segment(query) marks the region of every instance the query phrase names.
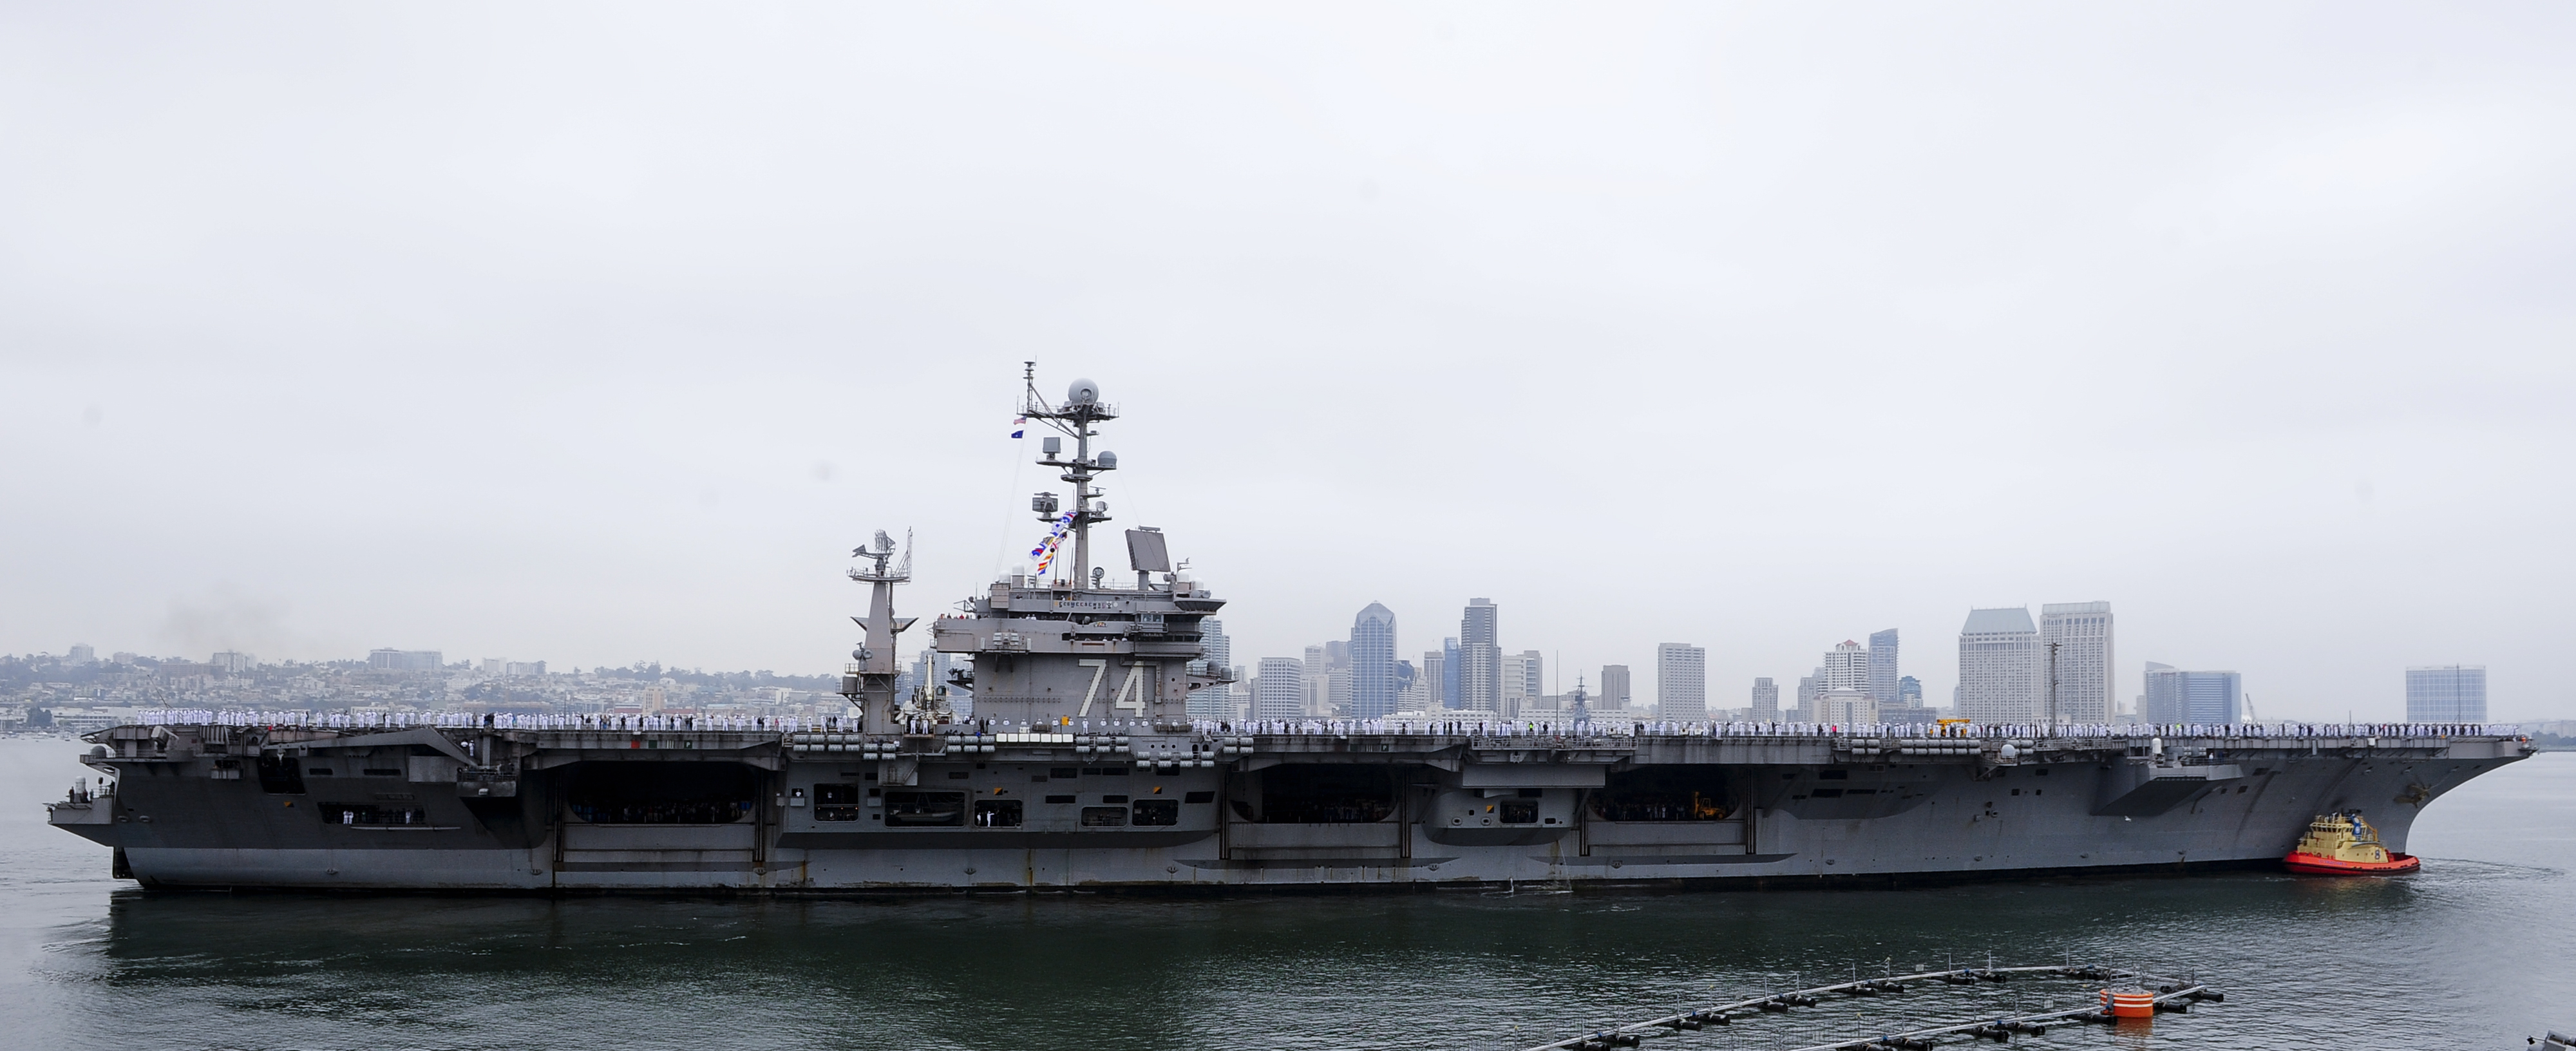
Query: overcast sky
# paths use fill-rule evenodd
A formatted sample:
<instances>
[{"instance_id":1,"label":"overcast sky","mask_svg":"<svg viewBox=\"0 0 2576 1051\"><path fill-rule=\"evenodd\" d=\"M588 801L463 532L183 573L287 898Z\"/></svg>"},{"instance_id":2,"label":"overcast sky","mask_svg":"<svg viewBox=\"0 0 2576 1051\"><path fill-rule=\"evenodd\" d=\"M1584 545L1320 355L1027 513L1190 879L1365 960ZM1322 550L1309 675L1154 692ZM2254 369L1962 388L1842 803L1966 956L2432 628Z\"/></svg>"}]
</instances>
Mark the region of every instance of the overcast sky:
<instances>
[{"instance_id":1,"label":"overcast sky","mask_svg":"<svg viewBox=\"0 0 2576 1051\"><path fill-rule=\"evenodd\" d=\"M2563 4L1616 4L146 5L10 2L0 21L0 652L250 650L265 659L354 657L381 645L523 660L827 671L844 659L864 594L838 575L868 531L915 529L920 554L903 612L930 615L1014 567L1040 533L1027 494L1061 486L1007 437L1025 359L1051 394L1087 375L1128 415L1107 427L1114 526L1159 525L1222 598L1239 663L1340 636L1371 600L1397 612L1403 654L1439 646L1472 596L1499 603L1505 649L1542 649L1565 676L1629 662L1648 697L1656 642L1707 645L1712 705L1741 705L1755 675L1793 684L1836 641L1901 628L1908 671L1946 701L1969 608L2110 600L2125 699L2144 661L2239 670L2262 716L2398 718L2407 664L2487 663L2499 717L2576 716L2568 665L2576 438L2576 9Z\"/></svg>"}]
</instances>

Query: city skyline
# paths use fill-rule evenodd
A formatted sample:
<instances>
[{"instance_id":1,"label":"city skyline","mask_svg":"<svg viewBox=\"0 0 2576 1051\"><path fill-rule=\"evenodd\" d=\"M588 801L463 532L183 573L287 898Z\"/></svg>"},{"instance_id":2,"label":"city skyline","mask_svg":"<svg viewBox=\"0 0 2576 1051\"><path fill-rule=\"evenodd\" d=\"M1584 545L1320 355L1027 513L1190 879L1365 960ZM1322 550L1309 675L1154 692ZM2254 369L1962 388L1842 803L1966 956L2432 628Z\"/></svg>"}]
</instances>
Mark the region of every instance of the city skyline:
<instances>
[{"instance_id":1,"label":"city skyline","mask_svg":"<svg viewBox=\"0 0 2576 1051\"><path fill-rule=\"evenodd\" d=\"M2012 705L1982 708L1984 722L2037 720L2048 705L2050 642L2062 645L2056 670L2063 722L2197 718L2235 712L2250 704L2236 671L2201 673L2154 661L2137 662L2138 689L2121 705L2109 602L2048 603L2035 621L2024 607L1973 608L1961 633L1961 668L1992 657L1972 658L1971 653L2009 635L2008 677L2020 682L2027 714L2017 720ZM1454 636L1416 661L1397 658L1396 614L1383 603L1371 602L1355 616L1349 637L1306 646L1304 659L1290 658L1300 675L1299 713L1333 713L1364 718L1415 710L1447 681L1460 644ZM1869 632L1872 647L1848 639L1827 651L1811 677L1799 679L1804 695L1778 707L1779 718L1858 722L1893 704L1877 694L1891 678L1901 682L1915 701L1974 719L1962 706L1925 700L1919 676L1905 673L1898 656L1899 628ZM1500 604L1479 596L1466 605L1460 630L1493 650L1495 712L1516 711L1526 703L1543 714L1562 701L1545 675L1548 657L1543 650L1503 651L1500 639ZM2420 721L2477 721L2429 719L2427 711L2487 713L2484 665L2407 666L2403 691L2406 717ZM375 669L454 669L491 675L544 674L548 662L489 657L444 661L443 651L376 647L363 660ZM1254 669L1226 664L1232 645L1221 618L1207 621L1208 664L1241 672L1236 688L1193 694L1193 713L1215 718L1230 710L1249 717L1257 705ZM1727 719L1739 710L1710 702L1706 647L1661 642L1644 687L1656 701L1636 697L1631 712L1661 712L1662 673L1677 646L1698 673L1699 713ZM1635 682L1626 663L1555 669L1592 683L1595 708L1610 699L1601 688ZM1361 709L1363 646L1382 668L1383 707ZM203 662L221 672L274 663L240 651L216 651ZM62 658L74 663L101 661L91 643L67 645ZM1857 694L1870 702L1866 711L1849 702L1818 707L1826 691ZM1781 703L1774 676L1756 676L1752 702L1758 712L1765 689ZM2336 713L2263 713L2266 720L2334 718ZM2426 686L2435 672L2470 685ZM1432 701L1427 710L1476 711ZM110 660L129 661L137 654L119 650ZM2469 701L2425 701L2432 694ZM924 655L913 651L905 659L916 664ZM195 663L184 656L152 659ZM2207 676L2225 677L2222 690Z\"/></svg>"}]
</instances>

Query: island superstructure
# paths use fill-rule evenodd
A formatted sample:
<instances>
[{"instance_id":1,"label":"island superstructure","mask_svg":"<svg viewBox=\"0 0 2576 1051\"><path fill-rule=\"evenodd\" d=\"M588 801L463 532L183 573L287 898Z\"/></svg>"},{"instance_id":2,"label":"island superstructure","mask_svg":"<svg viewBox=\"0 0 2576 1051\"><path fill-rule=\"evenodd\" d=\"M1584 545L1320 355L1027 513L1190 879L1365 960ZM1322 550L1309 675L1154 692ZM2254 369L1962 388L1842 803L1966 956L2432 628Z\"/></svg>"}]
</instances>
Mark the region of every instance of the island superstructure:
<instances>
[{"instance_id":1,"label":"island superstructure","mask_svg":"<svg viewBox=\"0 0 2576 1051\"><path fill-rule=\"evenodd\" d=\"M2467 725L2121 727L1525 722L1459 719L1230 723L1189 718L1185 699L1227 675L1206 663L1201 623L1225 603L1173 561L1167 536L1151 527L1123 530L1125 573L1095 564L1094 527L1112 521L1098 482L1119 463L1094 443L1118 413L1087 380L1051 401L1029 379L1025 415L1057 431L1038 460L1071 488L1030 498L1049 531L1027 571L1006 575L927 624L896 614L896 588L911 579L910 549L882 531L853 553L868 604L842 685L852 716L790 723L639 718L492 717L354 722L230 715L114 726L87 735L103 783L50 806L53 824L112 847L116 872L153 887L844 893L1109 887L1138 889L1431 888L1504 883L1740 885L1887 884L2082 870L2176 870L2276 864L2319 814L2364 811L2394 851L2425 804L2470 778L2531 754L2528 740ZM938 683L897 690L897 642L917 627L937 652L971 657L972 718L950 711Z\"/></svg>"}]
</instances>

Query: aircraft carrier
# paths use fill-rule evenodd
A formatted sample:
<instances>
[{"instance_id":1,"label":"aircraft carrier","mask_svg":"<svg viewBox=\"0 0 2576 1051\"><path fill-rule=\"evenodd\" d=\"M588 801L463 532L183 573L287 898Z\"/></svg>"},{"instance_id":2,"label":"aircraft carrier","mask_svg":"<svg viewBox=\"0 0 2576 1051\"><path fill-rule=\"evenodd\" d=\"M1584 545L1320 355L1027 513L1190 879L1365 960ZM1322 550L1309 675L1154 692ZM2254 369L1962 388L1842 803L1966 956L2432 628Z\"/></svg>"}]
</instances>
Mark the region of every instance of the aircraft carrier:
<instances>
[{"instance_id":1,"label":"aircraft carrier","mask_svg":"<svg viewBox=\"0 0 2576 1051\"><path fill-rule=\"evenodd\" d=\"M927 624L894 613L911 558L880 532L848 575L870 591L862 638L842 679L850 717L784 725L645 718L488 716L379 721L217 714L92 732L85 762L103 776L48 807L53 825L111 847L115 873L152 888L833 893L1110 888L1239 891L1496 885L1879 886L2083 871L2176 871L2277 865L2317 815L2360 810L2400 852L2419 811L2445 791L2534 750L2521 736L2465 725L2205 726L1686 724L1599 720L1517 721L1453 710L1426 721L1310 720L1227 723L1189 718L1188 693L1225 680L1202 659L1201 621L1225 604L1173 562L1159 530L1125 530L1129 578L1093 565L1092 528L1110 520L1097 481L1118 463L1092 444L1117 411L1085 380L1054 402L1029 384L1027 416L1058 431L1039 462L1071 486L1069 501L1038 493L1031 508L1050 527L1034 572L1009 575ZM935 683L897 693L897 640L909 630L942 653L971 655L972 719L953 714Z\"/></svg>"}]
</instances>

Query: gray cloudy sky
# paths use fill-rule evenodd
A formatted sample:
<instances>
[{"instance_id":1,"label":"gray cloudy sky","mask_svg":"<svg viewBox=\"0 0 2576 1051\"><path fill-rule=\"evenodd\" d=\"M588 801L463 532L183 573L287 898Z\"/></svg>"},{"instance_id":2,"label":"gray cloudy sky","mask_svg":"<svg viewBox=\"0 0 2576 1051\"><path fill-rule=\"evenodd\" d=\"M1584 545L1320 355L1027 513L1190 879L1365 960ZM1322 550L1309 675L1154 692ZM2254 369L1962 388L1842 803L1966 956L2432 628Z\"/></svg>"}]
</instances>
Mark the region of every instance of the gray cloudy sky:
<instances>
[{"instance_id":1,"label":"gray cloudy sky","mask_svg":"<svg viewBox=\"0 0 2576 1051\"><path fill-rule=\"evenodd\" d=\"M837 574L867 530L919 531L909 612L931 613L978 587L1039 535L1025 496L1053 483L1005 437L1025 358L1053 392L1087 374L1131 415L1111 427L1119 525L1159 524L1224 597L1241 661L1340 635L1372 599L1397 611L1405 652L1436 646L1470 596L1501 603L1504 640L1587 672L1680 640L1708 645L1712 699L1738 705L1754 675L1793 680L1833 643L1894 625L1929 693L1947 698L1969 607L2111 600L2126 694L2143 660L2239 670L2264 716L2398 716L2405 664L2486 662L2501 717L2576 715L2562 667L2571 624L2571 216L2576 204L2576 11L2563 4L1709 5L149 5L6 2L0 22L0 650L347 656L389 645L478 657L825 671L842 660L861 594Z\"/></svg>"}]
</instances>

